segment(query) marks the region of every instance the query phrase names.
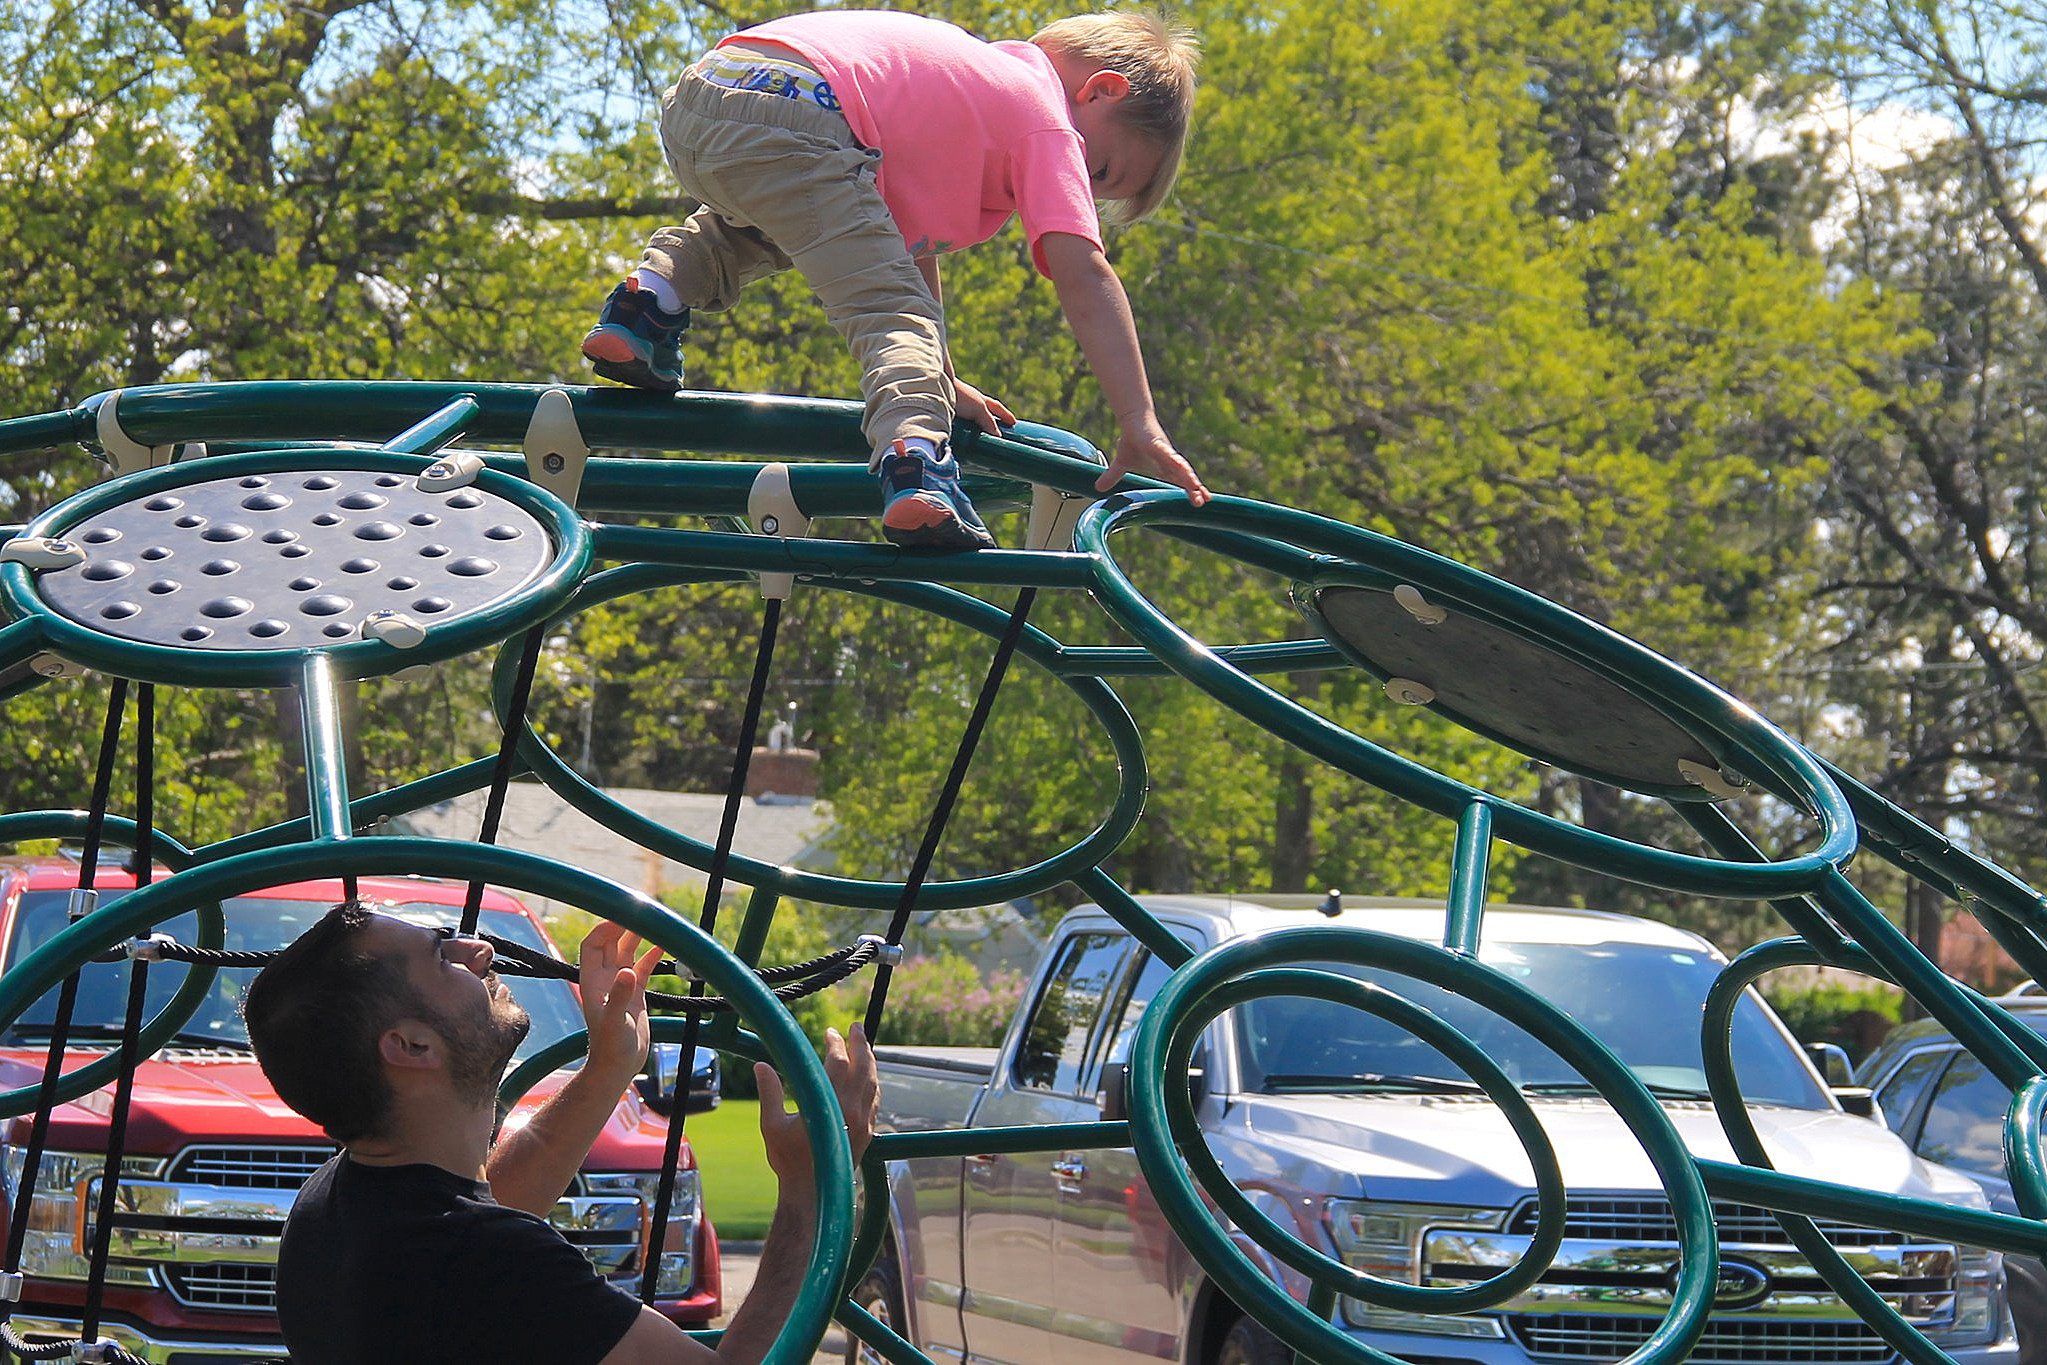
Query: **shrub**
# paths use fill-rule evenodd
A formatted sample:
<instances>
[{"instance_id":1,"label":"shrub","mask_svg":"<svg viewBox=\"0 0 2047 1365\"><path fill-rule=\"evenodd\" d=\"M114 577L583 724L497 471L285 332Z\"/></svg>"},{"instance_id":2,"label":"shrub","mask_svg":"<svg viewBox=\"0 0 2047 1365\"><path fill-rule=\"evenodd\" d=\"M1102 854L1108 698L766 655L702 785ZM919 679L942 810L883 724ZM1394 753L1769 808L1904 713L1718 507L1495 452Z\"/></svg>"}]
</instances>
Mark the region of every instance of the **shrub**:
<instances>
[{"instance_id":1,"label":"shrub","mask_svg":"<svg viewBox=\"0 0 2047 1365\"><path fill-rule=\"evenodd\" d=\"M998 971L984 977L968 957L946 949L934 954L907 957L893 974L883 1014L883 1042L906 1045L998 1046L1022 995L1026 978L1016 970ZM864 1007L867 991L863 981L859 997Z\"/></svg>"},{"instance_id":2,"label":"shrub","mask_svg":"<svg viewBox=\"0 0 2047 1365\"><path fill-rule=\"evenodd\" d=\"M1801 1043L1824 1042L1837 1044L1859 1061L1901 1017L1902 997L1897 988L1878 982L1823 981L1763 987L1766 998Z\"/></svg>"}]
</instances>

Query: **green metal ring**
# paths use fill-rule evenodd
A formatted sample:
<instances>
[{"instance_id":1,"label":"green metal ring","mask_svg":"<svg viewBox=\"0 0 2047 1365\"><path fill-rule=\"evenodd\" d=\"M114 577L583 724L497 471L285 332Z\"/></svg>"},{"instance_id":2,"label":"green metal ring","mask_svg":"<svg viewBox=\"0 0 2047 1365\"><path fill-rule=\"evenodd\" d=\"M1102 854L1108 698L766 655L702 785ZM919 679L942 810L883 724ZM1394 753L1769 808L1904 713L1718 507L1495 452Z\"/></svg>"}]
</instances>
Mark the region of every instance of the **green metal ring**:
<instances>
[{"instance_id":1,"label":"green metal ring","mask_svg":"<svg viewBox=\"0 0 2047 1365\"><path fill-rule=\"evenodd\" d=\"M116 676L168 684L206 687L286 686L297 682L304 654L317 651L332 661L338 678L368 678L450 658L514 636L559 608L587 569L591 556L591 532L569 507L541 486L485 469L474 486L511 501L548 526L556 554L538 578L484 608L432 629L420 645L402 650L372 639L305 650L190 650L118 638L85 627L52 610L36 592L31 572L20 564L0 564L0 606L16 618L39 621L48 649L81 665ZM433 463L432 457L363 450L341 463L333 450L285 450L208 458L131 473L85 491L47 510L27 527L27 536L56 536L102 512L152 494L239 475L345 469L413 475Z\"/></svg>"},{"instance_id":2,"label":"green metal ring","mask_svg":"<svg viewBox=\"0 0 2047 1365\"><path fill-rule=\"evenodd\" d=\"M790 1014L750 970L693 925L635 891L531 854L494 846L417 838L365 838L265 850L195 867L129 895L65 929L0 978L0 1029L12 1024L28 1004L104 948L198 901L216 900L278 883L325 875L409 873L484 880L574 904L638 934L695 970L754 1023L771 1058L789 1085L807 1130L818 1199L817 1222L803 1283L786 1321L765 1356L762 1365L807 1365L823 1335L844 1276L846 1253L853 1236L853 1174L841 1114L821 1064Z\"/></svg>"},{"instance_id":3,"label":"green metal ring","mask_svg":"<svg viewBox=\"0 0 2047 1365\"><path fill-rule=\"evenodd\" d=\"M1307 1277L1312 1283L1380 1307L1419 1313L1460 1314L1496 1306L1537 1282L1550 1266L1564 1234L1567 1193L1552 1143L1525 1096L1489 1055L1435 1014L1377 985L1331 972L1293 968L1266 968L1224 982L1193 1001L1173 1022L1163 1075L1185 1076L1201 1032L1222 1012L1248 1001L1281 994L1315 998L1382 1017L1434 1047L1468 1075L1502 1111L1521 1142L1537 1180L1538 1226L1527 1251L1515 1265L1475 1284L1434 1288L1389 1280L1341 1263L1289 1232L1243 1194L1211 1155L1186 1089L1173 1087L1166 1108L1170 1132L1194 1178L1233 1224L1277 1260Z\"/></svg>"},{"instance_id":4,"label":"green metal ring","mask_svg":"<svg viewBox=\"0 0 2047 1365\"><path fill-rule=\"evenodd\" d=\"M1642 1146L1662 1180L1678 1226L1680 1263L1670 1313L1622 1365L1674 1365L1689 1353L1705 1329L1715 1287L1717 1244L1709 1203L1699 1170L1664 1112L1634 1075L1609 1050L1547 1001L1490 968L1432 945L1359 928L1288 928L1219 945L1172 973L1146 1010L1133 1044L1129 1068L1131 1137L1142 1169L1163 1214L1200 1264L1236 1302L1289 1345L1323 1363L1389 1365L1397 1359L1353 1338L1310 1312L1255 1267L1206 1208L1174 1142L1170 1104L1188 1105L1184 1087L1170 1085L1168 1045L1186 1015L1223 983L1265 967L1330 961L1383 968L1465 996L1520 1026L1578 1070L1614 1108Z\"/></svg>"},{"instance_id":5,"label":"green metal ring","mask_svg":"<svg viewBox=\"0 0 2047 1365\"><path fill-rule=\"evenodd\" d=\"M1148 787L1148 770L1137 725L1114 691L1098 679L1058 674L1051 666L1059 647L1051 637L1027 624L1016 651L1070 689L1104 727L1119 768L1118 796L1102 822L1080 841L1040 862L994 875L926 883L918 892L919 909L947 909L994 904L1038 893L1072 879L1106 859L1137 826ZM581 777L543 741L529 716L520 735L519 752L529 770L562 799L595 822L637 844L699 870L709 869L716 849L634 812ZM784 895L853 908L892 909L900 902L904 883L849 878L768 864L735 851L729 855L727 874L730 880ZM1007 625L1009 611L969 595L933 585L836 582L818 585L867 595L923 610L995 638ZM634 568L585 586L549 624L553 625L612 597L657 586L658 578ZM512 639L501 649L493 677L493 700L500 726L507 724L520 641ZM700 573L681 568L675 583L703 583Z\"/></svg>"},{"instance_id":6,"label":"green metal ring","mask_svg":"<svg viewBox=\"0 0 2047 1365\"><path fill-rule=\"evenodd\" d=\"M189 1022L210 992L218 969L210 965L188 965L187 973L168 1001L141 1026L138 1045L143 1056L151 1055ZM86 811L38 811L0 815L0 845L30 839L83 837L92 817ZM95 1091L118 1077L121 1064L119 1052L108 1052L59 1078L53 1097L54 1103L65 1103ZM216 900L194 906L179 906L173 914L193 909L198 919L198 947L220 949L225 941L224 913ZM43 1100L40 1082L0 1093L0 1120L35 1110ZM161 849L161 860L175 872L192 864L193 854L180 842L158 831L152 831L152 852ZM129 818L104 814L104 830L132 848L140 827ZM108 905L80 922L98 921L114 907Z\"/></svg>"},{"instance_id":7,"label":"green metal ring","mask_svg":"<svg viewBox=\"0 0 2047 1365\"><path fill-rule=\"evenodd\" d=\"M1812 962L1817 955L1800 940L1774 940L1741 954L1716 976L1703 1009L1701 1026L1702 1058L1717 1118L1738 1160L1748 1166L1774 1172L1775 1168L1756 1131L1741 1094L1732 1059L1732 1014L1744 991L1758 977L1778 968ZM1842 1300L1892 1347L1916 1365L1940 1365L1950 1359L1874 1290L1806 1215L1771 1209L1774 1217L1798 1250ZM1931 1202L1892 1196L1895 1204L1950 1212ZM1785 1177L1823 1194L1821 1183ZM1872 974L1885 975L1871 960Z\"/></svg>"},{"instance_id":8,"label":"green metal ring","mask_svg":"<svg viewBox=\"0 0 2047 1365\"><path fill-rule=\"evenodd\" d=\"M1076 548L1094 557L1098 575L1095 597L1111 617L1201 690L1293 745L1406 801L1454 820L1475 800L1491 805L1500 835L1537 852L1648 885L1712 896L1775 896L1813 888L1855 852L1857 827L1843 794L1809 754L1737 700L1650 650L1577 614L1444 558L1322 517L1243 499L1218 496L1197 512L1178 493L1144 493L1107 500L1082 514L1076 532ZM1796 792L1821 825L1821 843L1812 853L1774 862L1732 862L1657 849L1564 823L1468 786L1379 747L1308 710L1224 662L1165 616L1136 588L1110 552L1109 537L1124 525L1205 526L1240 525L1434 586L1438 591L1522 622L1523 633L1568 640L1575 657L1600 660L1611 677L1653 674L1667 693L1663 701L1765 763L1778 784Z\"/></svg>"}]
</instances>

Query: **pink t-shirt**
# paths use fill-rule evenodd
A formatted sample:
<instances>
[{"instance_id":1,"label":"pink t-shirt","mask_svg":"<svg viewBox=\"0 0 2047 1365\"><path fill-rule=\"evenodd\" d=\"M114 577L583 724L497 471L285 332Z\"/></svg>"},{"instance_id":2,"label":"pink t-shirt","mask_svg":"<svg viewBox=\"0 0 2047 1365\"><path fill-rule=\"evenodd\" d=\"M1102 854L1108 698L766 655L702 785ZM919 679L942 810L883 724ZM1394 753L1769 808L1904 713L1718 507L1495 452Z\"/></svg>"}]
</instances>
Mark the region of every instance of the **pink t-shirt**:
<instances>
[{"instance_id":1,"label":"pink t-shirt","mask_svg":"<svg viewBox=\"0 0 2047 1365\"><path fill-rule=\"evenodd\" d=\"M1040 239L1047 232L1071 232L1100 246L1099 223L1081 138L1072 124L1068 98L1048 56L1028 41L983 42L950 23L904 12L848 10L805 14L774 20L734 36L788 47L827 78L858 141L882 152L877 185L912 254L926 256L957 250L992 238L1015 212L1020 216L1037 269L1046 272Z\"/></svg>"}]
</instances>

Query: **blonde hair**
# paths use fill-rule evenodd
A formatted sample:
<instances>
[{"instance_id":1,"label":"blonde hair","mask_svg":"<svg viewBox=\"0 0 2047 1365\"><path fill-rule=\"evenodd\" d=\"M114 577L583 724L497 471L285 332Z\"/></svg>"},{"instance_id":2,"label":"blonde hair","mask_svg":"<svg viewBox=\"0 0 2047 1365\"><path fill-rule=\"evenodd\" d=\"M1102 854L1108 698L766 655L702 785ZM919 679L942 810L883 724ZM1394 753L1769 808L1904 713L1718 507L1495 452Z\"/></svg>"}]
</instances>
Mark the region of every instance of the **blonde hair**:
<instances>
[{"instance_id":1,"label":"blonde hair","mask_svg":"<svg viewBox=\"0 0 2047 1365\"><path fill-rule=\"evenodd\" d=\"M1051 23L1034 35L1030 41L1051 53L1077 58L1099 69L1117 72L1130 82L1130 92L1119 104L1118 116L1123 125L1153 139L1161 149L1160 167L1151 181L1132 198L1108 204L1108 216L1117 223L1134 223L1156 210L1168 195L1180 170L1191 122L1200 46L1194 31L1158 10L1134 9L1074 16Z\"/></svg>"}]
</instances>

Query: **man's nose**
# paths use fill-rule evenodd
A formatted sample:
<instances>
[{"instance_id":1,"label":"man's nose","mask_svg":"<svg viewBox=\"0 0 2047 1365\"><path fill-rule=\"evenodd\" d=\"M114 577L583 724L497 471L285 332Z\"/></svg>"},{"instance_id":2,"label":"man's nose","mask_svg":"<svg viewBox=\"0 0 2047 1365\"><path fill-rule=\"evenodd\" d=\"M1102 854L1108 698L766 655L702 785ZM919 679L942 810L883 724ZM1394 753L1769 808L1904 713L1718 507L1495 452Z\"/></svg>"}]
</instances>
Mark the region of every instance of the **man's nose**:
<instances>
[{"instance_id":1,"label":"man's nose","mask_svg":"<svg viewBox=\"0 0 2047 1365\"><path fill-rule=\"evenodd\" d=\"M466 968L480 977L486 975L493 966L495 954L489 943L479 937L457 935L450 940L451 950L457 954L457 960Z\"/></svg>"}]
</instances>

